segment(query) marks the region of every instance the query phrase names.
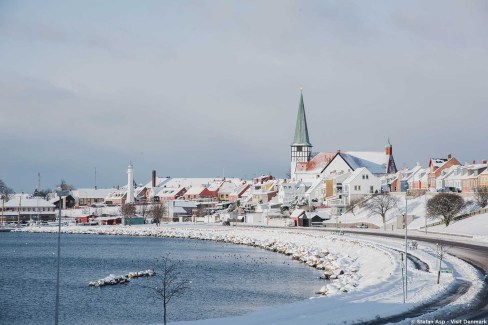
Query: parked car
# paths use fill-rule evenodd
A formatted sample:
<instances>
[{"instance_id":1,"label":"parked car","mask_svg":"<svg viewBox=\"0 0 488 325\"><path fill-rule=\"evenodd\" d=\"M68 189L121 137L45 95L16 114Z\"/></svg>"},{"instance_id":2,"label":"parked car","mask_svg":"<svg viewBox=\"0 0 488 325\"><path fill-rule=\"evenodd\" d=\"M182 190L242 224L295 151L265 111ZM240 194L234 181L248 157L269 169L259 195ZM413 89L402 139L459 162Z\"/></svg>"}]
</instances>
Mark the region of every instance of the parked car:
<instances>
[{"instance_id":1,"label":"parked car","mask_svg":"<svg viewBox=\"0 0 488 325\"><path fill-rule=\"evenodd\" d=\"M367 225L363 223L364 224L360 224L355 227L357 228L368 228L368 225Z\"/></svg>"}]
</instances>

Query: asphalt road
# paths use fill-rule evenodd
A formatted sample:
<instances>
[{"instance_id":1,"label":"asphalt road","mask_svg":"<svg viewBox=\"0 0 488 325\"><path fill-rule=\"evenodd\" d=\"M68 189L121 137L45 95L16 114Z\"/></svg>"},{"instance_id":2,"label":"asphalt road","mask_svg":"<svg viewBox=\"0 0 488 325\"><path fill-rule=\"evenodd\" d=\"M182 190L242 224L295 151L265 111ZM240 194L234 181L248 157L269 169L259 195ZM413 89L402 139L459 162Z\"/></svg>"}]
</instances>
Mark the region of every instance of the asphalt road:
<instances>
[{"instance_id":1,"label":"asphalt road","mask_svg":"<svg viewBox=\"0 0 488 325\"><path fill-rule=\"evenodd\" d=\"M458 319L465 320L481 320L488 319L488 246L477 245L470 243L462 242L458 240L452 241L447 239L431 238L427 237L424 235L420 236L413 234L408 236L409 240L415 240L419 242L425 242L433 244L442 244L446 246L449 254L453 255L473 265L478 268L478 270L484 274L485 285L482 294L478 297L478 301L469 314L460 316ZM397 238L403 239L405 237L400 234L373 232L367 232L342 230L347 233L370 236L375 236Z\"/></svg>"}]
</instances>

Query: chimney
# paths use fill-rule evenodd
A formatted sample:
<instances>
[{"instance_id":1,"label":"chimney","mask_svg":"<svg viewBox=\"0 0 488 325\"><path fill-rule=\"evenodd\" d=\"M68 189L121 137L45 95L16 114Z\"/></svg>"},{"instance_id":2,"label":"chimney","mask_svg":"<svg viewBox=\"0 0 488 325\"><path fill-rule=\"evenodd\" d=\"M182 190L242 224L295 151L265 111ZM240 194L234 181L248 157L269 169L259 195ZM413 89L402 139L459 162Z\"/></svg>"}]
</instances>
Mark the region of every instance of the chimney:
<instances>
[{"instance_id":1,"label":"chimney","mask_svg":"<svg viewBox=\"0 0 488 325\"><path fill-rule=\"evenodd\" d=\"M473 165L477 163L476 162L474 159L472 162Z\"/></svg>"},{"instance_id":2,"label":"chimney","mask_svg":"<svg viewBox=\"0 0 488 325\"><path fill-rule=\"evenodd\" d=\"M452 158L452 154L448 154L448 159L451 159Z\"/></svg>"},{"instance_id":3,"label":"chimney","mask_svg":"<svg viewBox=\"0 0 488 325\"><path fill-rule=\"evenodd\" d=\"M487 160L482 160L482 164L487 164L488 162Z\"/></svg>"},{"instance_id":4,"label":"chimney","mask_svg":"<svg viewBox=\"0 0 488 325\"><path fill-rule=\"evenodd\" d=\"M341 150L339 148L337 151L337 154L340 154L341 152Z\"/></svg>"},{"instance_id":5,"label":"chimney","mask_svg":"<svg viewBox=\"0 0 488 325\"><path fill-rule=\"evenodd\" d=\"M156 170L153 170L152 173L152 188L156 187Z\"/></svg>"}]
</instances>

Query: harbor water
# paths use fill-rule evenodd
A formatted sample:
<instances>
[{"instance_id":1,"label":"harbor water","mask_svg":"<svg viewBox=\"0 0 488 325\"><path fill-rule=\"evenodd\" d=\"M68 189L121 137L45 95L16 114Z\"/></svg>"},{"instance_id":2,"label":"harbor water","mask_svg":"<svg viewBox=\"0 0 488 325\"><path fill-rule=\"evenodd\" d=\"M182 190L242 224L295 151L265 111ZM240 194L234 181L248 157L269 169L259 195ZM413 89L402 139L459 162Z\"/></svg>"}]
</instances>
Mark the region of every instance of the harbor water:
<instances>
[{"instance_id":1,"label":"harbor water","mask_svg":"<svg viewBox=\"0 0 488 325\"><path fill-rule=\"evenodd\" d=\"M245 314L260 309L305 299L314 296L322 284L318 278L318 271L307 267L289 257L256 248L217 242L183 239L89 235L63 235L61 241L61 276L59 320L60 324L155 324L162 323L162 302L151 288L158 285L158 277L138 278L125 285L106 286L101 288L88 287L89 281L100 279L112 274L120 275L153 268L158 271L158 259L169 254L171 259L180 263L181 278L190 281L190 288L181 296L171 301L168 309L170 321L205 319ZM53 324L55 312L57 234L13 233L0 233L0 324Z\"/></svg>"}]
</instances>

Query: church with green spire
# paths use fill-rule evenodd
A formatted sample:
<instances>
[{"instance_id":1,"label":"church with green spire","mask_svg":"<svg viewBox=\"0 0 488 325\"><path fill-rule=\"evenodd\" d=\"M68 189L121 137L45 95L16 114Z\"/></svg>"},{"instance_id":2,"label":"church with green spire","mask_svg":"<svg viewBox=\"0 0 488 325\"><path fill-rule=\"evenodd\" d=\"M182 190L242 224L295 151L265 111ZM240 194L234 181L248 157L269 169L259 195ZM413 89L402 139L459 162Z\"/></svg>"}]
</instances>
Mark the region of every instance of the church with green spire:
<instances>
[{"instance_id":1,"label":"church with green spire","mask_svg":"<svg viewBox=\"0 0 488 325\"><path fill-rule=\"evenodd\" d=\"M303 97L303 93L301 93L298 112L296 122L293 144L292 142L291 147L291 153L292 175L294 172L294 166L299 162L306 162L310 161L312 152L312 144L310 143L307 124Z\"/></svg>"},{"instance_id":2,"label":"church with green spire","mask_svg":"<svg viewBox=\"0 0 488 325\"><path fill-rule=\"evenodd\" d=\"M300 180L310 182L314 182L321 177L327 177L329 174L350 173L359 168L366 167L373 175L380 176L397 172L393 156L393 149L389 139L385 151L373 152L366 151L342 152L338 150L334 152L322 152L312 155L312 145L310 141L304 103L303 93L301 91L293 141L291 145L291 163L290 178L293 180Z\"/></svg>"}]
</instances>

